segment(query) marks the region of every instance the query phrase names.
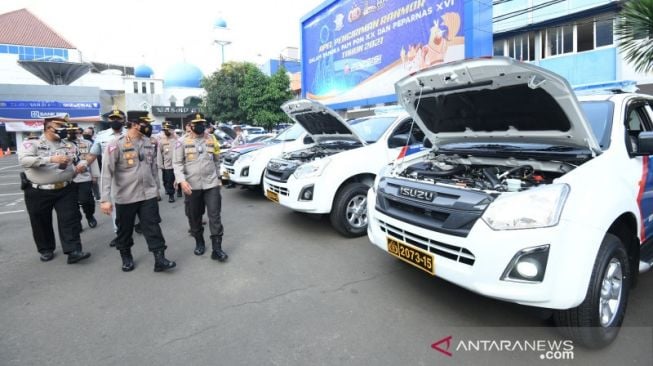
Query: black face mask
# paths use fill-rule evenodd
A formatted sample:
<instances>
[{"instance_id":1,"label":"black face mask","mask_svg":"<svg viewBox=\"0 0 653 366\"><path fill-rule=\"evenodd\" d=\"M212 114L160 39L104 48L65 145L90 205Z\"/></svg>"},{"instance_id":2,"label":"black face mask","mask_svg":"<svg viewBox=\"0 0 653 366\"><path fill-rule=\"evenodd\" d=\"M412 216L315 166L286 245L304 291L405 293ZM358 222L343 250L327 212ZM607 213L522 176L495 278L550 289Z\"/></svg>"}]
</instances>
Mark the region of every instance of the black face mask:
<instances>
[{"instance_id":1,"label":"black face mask","mask_svg":"<svg viewBox=\"0 0 653 366\"><path fill-rule=\"evenodd\" d=\"M65 128L54 128L55 134L61 139L65 139L68 135L68 130Z\"/></svg>"},{"instance_id":2,"label":"black face mask","mask_svg":"<svg viewBox=\"0 0 653 366\"><path fill-rule=\"evenodd\" d=\"M114 130L120 130L123 126L123 122L121 121L115 120L110 122L110 127Z\"/></svg>"},{"instance_id":3,"label":"black face mask","mask_svg":"<svg viewBox=\"0 0 653 366\"><path fill-rule=\"evenodd\" d=\"M67 138L71 141L75 141L77 139L77 135L74 133L68 133Z\"/></svg>"},{"instance_id":4,"label":"black face mask","mask_svg":"<svg viewBox=\"0 0 653 366\"><path fill-rule=\"evenodd\" d=\"M150 125L139 125L139 132L149 138L152 134L152 129Z\"/></svg>"},{"instance_id":5,"label":"black face mask","mask_svg":"<svg viewBox=\"0 0 653 366\"><path fill-rule=\"evenodd\" d=\"M164 129L164 132L165 136L169 137L171 134L171 132L170 131L166 129L165 131Z\"/></svg>"},{"instance_id":6,"label":"black face mask","mask_svg":"<svg viewBox=\"0 0 653 366\"><path fill-rule=\"evenodd\" d=\"M194 124L190 126L193 132L199 135L202 135L206 129L206 126L203 124Z\"/></svg>"},{"instance_id":7,"label":"black face mask","mask_svg":"<svg viewBox=\"0 0 653 366\"><path fill-rule=\"evenodd\" d=\"M84 139L91 140L92 136L88 134L84 134L82 135Z\"/></svg>"}]
</instances>

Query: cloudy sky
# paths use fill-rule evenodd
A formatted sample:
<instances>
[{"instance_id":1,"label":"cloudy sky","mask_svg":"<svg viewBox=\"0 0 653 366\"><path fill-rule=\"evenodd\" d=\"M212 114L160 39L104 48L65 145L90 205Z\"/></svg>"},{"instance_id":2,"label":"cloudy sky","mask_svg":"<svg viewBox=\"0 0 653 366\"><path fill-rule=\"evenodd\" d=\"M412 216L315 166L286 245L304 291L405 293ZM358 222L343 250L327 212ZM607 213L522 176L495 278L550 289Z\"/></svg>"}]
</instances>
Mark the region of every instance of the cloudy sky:
<instances>
[{"instance_id":1,"label":"cloudy sky","mask_svg":"<svg viewBox=\"0 0 653 366\"><path fill-rule=\"evenodd\" d=\"M213 72L219 65L221 58L219 47L213 44L214 35L212 30L215 20L221 17L227 21L232 44L225 47L225 60L256 62L262 60L256 56L260 54L266 59L278 57L281 50L287 46L300 47L300 18L323 2L323 0L240 0L225 1L185 0L171 2L148 0L114 0L108 1L86 0L0 0L0 14L25 7L48 24L61 35L82 51L84 60L131 65L146 63L154 69L156 76L163 77L166 69L173 64L184 61L197 65L206 74Z\"/></svg>"}]
</instances>

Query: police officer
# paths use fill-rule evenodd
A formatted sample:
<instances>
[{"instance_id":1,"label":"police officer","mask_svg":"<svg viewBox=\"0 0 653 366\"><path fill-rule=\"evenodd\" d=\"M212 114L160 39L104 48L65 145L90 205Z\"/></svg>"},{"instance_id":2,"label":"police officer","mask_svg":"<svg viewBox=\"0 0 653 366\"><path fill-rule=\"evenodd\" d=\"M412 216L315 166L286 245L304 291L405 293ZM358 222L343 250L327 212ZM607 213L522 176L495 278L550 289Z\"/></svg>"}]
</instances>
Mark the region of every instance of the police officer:
<instances>
[{"instance_id":1,"label":"police officer","mask_svg":"<svg viewBox=\"0 0 653 366\"><path fill-rule=\"evenodd\" d=\"M95 228L98 224L94 217L95 209L95 203L92 190L93 183L99 176L99 169L97 161L93 161L89 169L86 169L78 174L72 179L78 192L78 202L86 218L89 228ZM90 141L83 139L76 123L71 123L69 126L67 139L76 145L79 154L82 162L85 163L87 155L90 151L91 145Z\"/></svg>"},{"instance_id":2,"label":"police officer","mask_svg":"<svg viewBox=\"0 0 653 366\"><path fill-rule=\"evenodd\" d=\"M175 179L172 164L172 155L174 146L177 140L177 137L171 124L167 121L162 124L162 134L159 139L158 144L158 152L157 157L158 161L158 165L162 172L162 176L163 184L170 203L175 202L175 187L174 183Z\"/></svg>"},{"instance_id":3,"label":"police officer","mask_svg":"<svg viewBox=\"0 0 653 366\"><path fill-rule=\"evenodd\" d=\"M46 118L44 122L44 132L39 140L26 140L18 153L20 163L25 169L25 176L29 180L24 193L25 201L32 229L33 237L39 252L41 261L47 262L53 259L55 247L55 239L52 220L52 209L56 211L59 235L63 252L68 255L67 264L73 264L90 257L90 253L83 252L79 229L80 214L77 205L77 193L72 183L74 175L81 172L85 169L85 164L79 164L78 153L74 143L66 141L68 114Z\"/></svg>"},{"instance_id":4,"label":"police officer","mask_svg":"<svg viewBox=\"0 0 653 366\"><path fill-rule=\"evenodd\" d=\"M167 259L164 254L166 247L159 223L161 222L158 205L159 187L158 170L156 160L157 149L155 140L151 138L152 128L150 124L152 120L145 111L133 111L127 113L130 121L126 134L109 143L103 155L103 161L101 185L101 209L104 214L111 214L113 207L111 202L112 186L115 190L113 196L115 204L118 232L116 247L120 252L122 260L122 270L126 272L133 270L135 266L131 251L133 244L132 236L136 215L140 219L142 230L149 249L154 255L155 260L154 271L159 272L174 268L176 263Z\"/></svg>"},{"instance_id":5,"label":"police officer","mask_svg":"<svg viewBox=\"0 0 653 366\"><path fill-rule=\"evenodd\" d=\"M212 253L211 258L223 262L229 257L222 249L223 226L221 222L221 205L219 167L219 145L216 138L212 135L205 135L206 121L202 113L197 113L191 121L191 132L175 144L173 156L173 164L176 181L180 184L184 193L189 199L189 207L191 230L196 242L194 254L199 256L205 253L205 243L203 235L202 217L206 209L208 214L212 245Z\"/></svg>"}]
</instances>

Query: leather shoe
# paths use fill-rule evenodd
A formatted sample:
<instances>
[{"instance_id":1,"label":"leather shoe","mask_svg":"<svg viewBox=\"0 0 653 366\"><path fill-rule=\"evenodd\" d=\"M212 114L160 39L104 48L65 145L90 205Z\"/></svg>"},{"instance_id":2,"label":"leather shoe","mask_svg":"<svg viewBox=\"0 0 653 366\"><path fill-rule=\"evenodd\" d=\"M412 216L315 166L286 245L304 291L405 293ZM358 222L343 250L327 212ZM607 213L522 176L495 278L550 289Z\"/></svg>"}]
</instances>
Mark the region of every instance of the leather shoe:
<instances>
[{"instance_id":1,"label":"leather shoe","mask_svg":"<svg viewBox=\"0 0 653 366\"><path fill-rule=\"evenodd\" d=\"M175 202L175 199L173 194L169 195L169 197L168 202L172 203Z\"/></svg>"},{"instance_id":2,"label":"leather shoe","mask_svg":"<svg viewBox=\"0 0 653 366\"><path fill-rule=\"evenodd\" d=\"M52 252L45 252L41 254L40 259L41 261L46 262L52 260L54 257L54 253Z\"/></svg>"},{"instance_id":3,"label":"leather shoe","mask_svg":"<svg viewBox=\"0 0 653 366\"><path fill-rule=\"evenodd\" d=\"M88 225L91 228L95 228L97 226L97 222L95 218L92 215L91 217L87 219Z\"/></svg>"},{"instance_id":4,"label":"leather shoe","mask_svg":"<svg viewBox=\"0 0 653 366\"><path fill-rule=\"evenodd\" d=\"M85 252L77 250L68 254L67 264L73 264L85 259L89 258L92 254Z\"/></svg>"},{"instance_id":5,"label":"leather shoe","mask_svg":"<svg viewBox=\"0 0 653 366\"><path fill-rule=\"evenodd\" d=\"M224 252L221 250L213 250L211 255L211 259L216 260L220 262L224 262L228 259L228 255Z\"/></svg>"}]
</instances>

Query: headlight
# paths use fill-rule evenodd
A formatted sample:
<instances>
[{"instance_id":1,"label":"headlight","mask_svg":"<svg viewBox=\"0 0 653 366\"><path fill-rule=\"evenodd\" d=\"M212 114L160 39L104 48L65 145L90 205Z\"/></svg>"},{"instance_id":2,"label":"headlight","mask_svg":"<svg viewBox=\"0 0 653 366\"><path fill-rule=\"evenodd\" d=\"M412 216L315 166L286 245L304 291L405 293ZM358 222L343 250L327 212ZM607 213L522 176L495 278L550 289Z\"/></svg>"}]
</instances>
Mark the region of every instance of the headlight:
<instances>
[{"instance_id":1,"label":"headlight","mask_svg":"<svg viewBox=\"0 0 653 366\"><path fill-rule=\"evenodd\" d=\"M558 224L562 210L570 190L568 185L564 184L552 184L547 186L535 188L518 193L510 194L503 194L490 204L482 216L482 220L486 223L494 230L509 230L539 228L554 226Z\"/></svg>"},{"instance_id":2,"label":"headlight","mask_svg":"<svg viewBox=\"0 0 653 366\"><path fill-rule=\"evenodd\" d=\"M258 154L258 152L254 151L256 152L251 152L241 156L238 160L240 164L248 164L253 160L255 159Z\"/></svg>"},{"instance_id":3,"label":"headlight","mask_svg":"<svg viewBox=\"0 0 653 366\"><path fill-rule=\"evenodd\" d=\"M321 175L326 167L330 161L329 159L323 159L315 161L310 163L304 164L298 167L293 174L294 177L298 179L304 178L317 177Z\"/></svg>"}]
</instances>

